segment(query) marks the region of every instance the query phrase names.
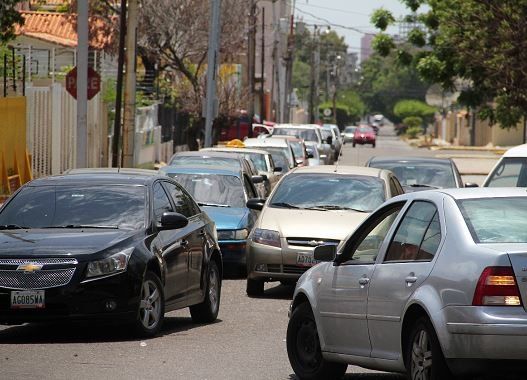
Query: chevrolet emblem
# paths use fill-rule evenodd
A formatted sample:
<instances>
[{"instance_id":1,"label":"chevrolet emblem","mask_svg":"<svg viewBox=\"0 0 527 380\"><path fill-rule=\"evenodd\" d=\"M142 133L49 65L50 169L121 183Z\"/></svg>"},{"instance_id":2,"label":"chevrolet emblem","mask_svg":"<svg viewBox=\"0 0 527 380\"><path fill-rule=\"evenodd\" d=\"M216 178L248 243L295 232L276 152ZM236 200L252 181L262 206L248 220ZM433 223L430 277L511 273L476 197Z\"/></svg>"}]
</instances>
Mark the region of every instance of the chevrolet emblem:
<instances>
[{"instance_id":1,"label":"chevrolet emblem","mask_svg":"<svg viewBox=\"0 0 527 380\"><path fill-rule=\"evenodd\" d=\"M24 273L29 274L42 269L43 265L36 264L32 263L28 263L28 264L19 265L17 268L17 271L24 271Z\"/></svg>"}]
</instances>

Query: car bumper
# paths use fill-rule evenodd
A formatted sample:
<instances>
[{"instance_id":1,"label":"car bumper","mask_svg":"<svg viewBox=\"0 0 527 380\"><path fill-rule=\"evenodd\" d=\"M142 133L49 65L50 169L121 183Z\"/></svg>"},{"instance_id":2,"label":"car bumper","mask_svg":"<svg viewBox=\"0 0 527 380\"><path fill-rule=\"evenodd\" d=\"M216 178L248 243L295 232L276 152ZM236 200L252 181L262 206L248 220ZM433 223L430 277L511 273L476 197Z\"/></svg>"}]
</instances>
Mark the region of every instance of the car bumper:
<instances>
[{"instance_id":1,"label":"car bumper","mask_svg":"<svg viewBox=\"0 0 527 380\"><path fill-rule=\"evenodd\" d=\"M375 143L376 140L374 139L363 138L365 139L358 138L360 139L354 139L353 142L355 144L371 144Z\"/></svg>"},{"instance_id":2,"label":"car bumper","mask_svg":"<svg viewBox=\"0 0 527 380\"><path fill-rule=\"evenodd\" d=\"M245 267L246 263L246 240L220 240L219 242L220 250L222 254L222 259L224 264L239 264Z\"/></svg>"},{"instance_id":3,"label":"car bumper","mask_svg":"<svg viewBox=\"0 0 527 380\"><path fill-rule=\"evenodd\" d=\"M102 319L131 319L136 317L140 296L141 280L124 272L124 273L83 283L75 282L75 276L68 285L55 288L44 289L45 305L43 309L12 309L10 296L13 289L0 288L0 324L16 324L30 322L47 321L59 319L89 319L93 318Z\"/></svg>"},{"instance_id":4,"label":"car bumper","mask_svg":"<svg viewBox=\"0 0 527 380\"><path fill-rule=\"evenodd\" d=\"M458 307L448 307L444 309L446 320L446 331L439 334L442 344L445 356L448 360L459 361L496 360L527 360L527 314L523 307L482 307L460 306Z\"/></svg>"},{"instance_id":5,"label":"car bumper","mask_svg":"<svg viewBox=\"0 0 527 380\"><path fill-rule=\"evenodd\" d=\"M304 273L313 266L311 265L300 265L297 261L299 254L312 256L314 248L310 247L296 247L288 245L286 239L282 238L281 243L282 248L264 245L248 240L247 249L247 277L251 279L260 279L266 281L297 280Z\"/></svg>"}]
</instances>

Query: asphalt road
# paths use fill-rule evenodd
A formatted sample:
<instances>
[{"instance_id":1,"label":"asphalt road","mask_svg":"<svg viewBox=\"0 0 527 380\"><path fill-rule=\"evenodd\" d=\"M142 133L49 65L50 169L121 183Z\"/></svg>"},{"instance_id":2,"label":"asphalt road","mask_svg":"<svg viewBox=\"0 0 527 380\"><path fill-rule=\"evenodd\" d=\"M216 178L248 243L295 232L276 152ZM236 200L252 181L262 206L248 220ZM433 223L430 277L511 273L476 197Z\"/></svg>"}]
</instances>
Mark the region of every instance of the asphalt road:
<instances>
[{"instance_id":1,"label":"asphalt road","mask_svg":"<svg viewBox=\"0 0 527 380\"><path fill-rule=\"evenodd\" d=\"M268 283L264 297L255 299L245 296L245 279L227 279L223 285L219 320L211 325L194 325L187 310L169 313L161 335L157 338L143 341L132 338L126 327L106 325L98 323L76 323L34 324L12 327L0 326L0 379L133 379L137 378L168 379L249 379L291 380L295 378L287 358L285 343L288 307L294 288ZM345 146L342 164L363 164L372 155L434 155L438 153L408 147L405 143L401 142L386 129L381 132L377 148ZM400 375L381 373L350 366L346 380L389 380L404 379Z\"/></svg>"}]
</instances>

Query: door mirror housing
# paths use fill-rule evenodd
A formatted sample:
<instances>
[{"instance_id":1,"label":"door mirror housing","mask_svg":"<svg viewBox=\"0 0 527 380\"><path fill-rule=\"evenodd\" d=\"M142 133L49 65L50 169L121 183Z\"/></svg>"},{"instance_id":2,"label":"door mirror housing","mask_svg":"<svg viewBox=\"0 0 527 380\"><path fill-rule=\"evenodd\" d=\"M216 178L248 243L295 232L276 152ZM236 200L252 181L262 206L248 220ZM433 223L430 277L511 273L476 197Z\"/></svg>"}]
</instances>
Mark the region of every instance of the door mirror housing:
<instances>
[{"instance_id":1,"label":"door mirror housing","mask_svg":"<svg viewBox=\"0 0 527 380\"><path fill-rule=\"evenodd\" d=\"M337 247L336 245L319 245L321 246L317 246L314 250L314 259L318 261L327 262L332 262L334 261L336 257Z\"/></svg>"},{"instance_id":2,"label":"door mirror housing","mask_svg":"<svg viewBox=\"0 0 527 380\"><path fill-rule=\"evenodd\" d=\"M263 208L266 201L266 199L258 198L251 198L253 199L249 199L246 204L247 208L254 210L261 211Z\"/></svg>"},{"instance_id":3,"label":"door mirror housing","mask_svg":"<svg viewBox=\"0 0 527 380\"><path fill-rule=\"evenodd\" d=\"M326 140L327 144L331 145L333 143L333 139L332 136L328 136Z\"/></svg>"},{"instance_id":4,"label":"door mirror housing","mask_svg":"<svg viewBox=\"0 0 527 380\"><path fill-rule=\"evenodd\" d=\"M466 183L465 183L464 187L467 188L475 188L480 186L476 183L468 182Z\"/></svg>"},{"instance_id":5,"label":"door mirror housing","mask_svg":"<svg viewBox=\"0 0 527 380\"><path fill-rule=\"evenodd\" d=\"M262 174L261 176L263 181L264 181L264 182L268 180L268 176L266 174Z\"/></svg>"},{"instance_id":6,"label":"door mirror housing","mask_svg":"<svg viewBox=\"0 0 527 380\"><path fill-rule=\"evenodd\" d=\"M255 184L262 183L264 180L262 176L260 175L253 175L252 177L251 175L252 182Z\"/></svg>"},{"instance_id":7,"label":"door mirror housing","mask_svg":"<svg viewBox=\"0 0 527 380\"><path fill-rule=\"evenodd\" d=\"M281 173L283 169L281 168L283 167L275 167L274 170L274 172L279 173Z\"/></svg>"},{"instance_id":8,"label":"door mirror housing","mask_svg":"<svg viewBox=\"0 0 527 380\"><path fill-rule=\"evenodd\" d=\"M164 212L161 218L161 229L178 229L183 228L188 225L188 219L183 215L179 213L173 212Z\"/></svg>"},{"instance_id":9,"label":"door mirror housing","mask_svg":"<svg viewBox=\"0 0 527 380\"><path fill-rule=\"evenodd\" d=\"M308 151L307 156L308 160L310 158L314 158L314 157L313 153Z\"/></svg>"}]
</instances>

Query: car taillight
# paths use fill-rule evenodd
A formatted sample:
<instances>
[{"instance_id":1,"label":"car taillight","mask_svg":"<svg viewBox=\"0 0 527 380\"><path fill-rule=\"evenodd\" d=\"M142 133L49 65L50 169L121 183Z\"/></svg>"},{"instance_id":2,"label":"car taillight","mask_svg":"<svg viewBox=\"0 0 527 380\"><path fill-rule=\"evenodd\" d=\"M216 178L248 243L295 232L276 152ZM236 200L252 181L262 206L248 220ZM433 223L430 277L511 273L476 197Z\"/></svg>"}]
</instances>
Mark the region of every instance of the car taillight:
<instances>
[{"instance_id":1,"label":"car taillight","mask_svg":"<svg viewBox=\"0 0 527 380\"><path fill-rule=\"evenodd\" d=\"M480 276L474 295L472 306L521 306L522 302L519 290L512 267L486 267Z\"/></svg>"}]
</instances>

